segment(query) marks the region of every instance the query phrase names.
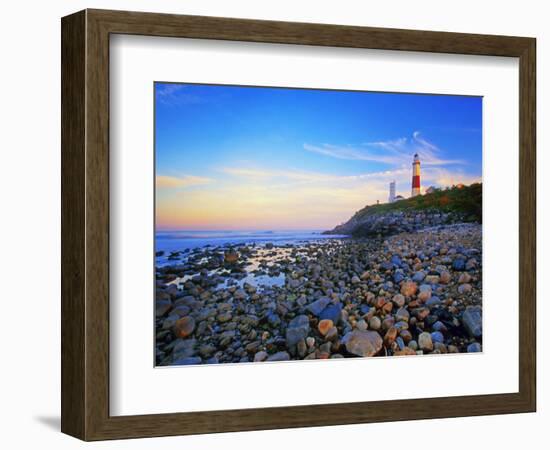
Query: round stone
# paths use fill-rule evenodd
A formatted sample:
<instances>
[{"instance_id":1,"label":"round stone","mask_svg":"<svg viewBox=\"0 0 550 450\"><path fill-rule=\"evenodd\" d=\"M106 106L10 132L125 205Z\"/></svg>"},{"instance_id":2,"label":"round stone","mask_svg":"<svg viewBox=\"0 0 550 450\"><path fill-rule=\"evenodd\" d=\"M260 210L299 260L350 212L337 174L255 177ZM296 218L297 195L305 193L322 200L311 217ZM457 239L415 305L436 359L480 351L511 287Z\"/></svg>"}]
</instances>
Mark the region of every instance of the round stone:
<instances>
[{"instance_id":1,"label":"round stone","mask_svg":"<svg viewBox=\"0 0 550 450\"><path fill-rule=\"evenodd\" d=\"M254 355L254 362L261 362L266 360L268 356L268 354L264 351L260 351Z\"/></svg>"},{"instance_id":2,"label":"round stone","mask_svg":"<svg viewBox=\"0 0 550 450\"><path fill-rule=\"evenodd\" d=\"M426 274L422 271L418 271L413 275L412 280L415 282L422 282L426 276Z\"/></svg>"},{"instance_id":3,"label":"round stone","mask_svg":"<svg viewBox=\"0 0 550 450\"><path fill-rule=\"evenodd\" d=\"M459 284L469 283L470 282L472 278L471 275L465 272L460 275L459 280L458 279Z\"/></svg>"},{"instance_id":4,"label":"round stone","mask_svg":"<svg viewBox=\"0 0 550 450\"><path fill-rule=\"evenodd\" d=\"M398 329L394 327L390 327L392 328L389 328L385 335L383 340L384 344L388 349L391 345L396 339L398 335Z\"/></svg>"},{"instance_id":5,"label":"round stone","mask_svg":"<svg viewBox=\"0 0 550 450\"><path fill-rule=\"evenodd\" d=\"M427 332L422 332L419 336L418 340L418 344L420 349L426 351L432 351L433 349L433 344L431 335Z\"/></svg>"},{"instance_id":6,"label":"round stone","mask_svg":"<svg viewBox=\"0 0 550 450\"><path fill-rule=\"evenodd\" d=\"M458 258L454 260L452 264L452 268L456 271L464 271L465 269L466 261L462 258Z\"/></svg>"},{"instance_id":7,"label":"round stone","mask_svg":"<svg viewBox=\"0 0 550 450\"><path fill-rule=\"evenodd\" d=\"M432 294L431 289L427 289L422 291L418 294L418 300L422 302L426 302L430 298Z\"/></svg>"},{"instance_id":8,"label":"round stone","mask_svg":"<svg viewBox=\"0 0 550 450\"><path fill-rule=\"evenodd\" d=\"M407 309L405 308L401 308L396 312L395 317L395 319L398 321L403 321L408 322L410 315Z\"/></svg>"},{"instance_id":9,"label":"round stone","mask_svg":"<svg viewBox=\"0 0 550 450\"><path fill-rule=\"evenodd\" d=\"M412 335L410 331L405 329L400 331L400 336L407 345L412 339Z\"/></svg>"},{"instance_id":10,"label":"round stone","mask_svg":"<svg viewBox=\"0 0 550 450\"><path fill-rule=\"evenodd\" d=\"M481 345L477 342L475 342L468 345L467 350L468 353L472 353L481 352L482 350Z\"/></svg>"},{"instance_id":11,"label":"round stone","mask_svg":"<svg viewBox=\"0 0 550 450\"><path fill-rule=\"evenodd\" d=\"M335 341L338 337L338 331L337 327L333 326L327 332L325 336L326 340L329 341Z\"/></svg>"},{"instance_id":12,"label":"round stone","mask_svg":"<svg viewBox=\"0 0 550 450\"><path fill-rule=\"evenodd\" d=\"M395 352L394 353L395 356L411 356L416 355L416 351L413 349L409 347L404 347L404 348Z\"/></svg>"},{"instance_id":13,"label":"round stone","mask_svg":"<svg viewBox=\"0 0 550 450\"><path fill-rule=\"evenodd\" d=\"M224 257L225 262L229 264L233 264L237 262L238 260L238 254L236 251L232 250L229 250L225 252Z\"/></svg>"},{"instance_id":14,"label":"round stone","mask_svg":"<svg viewBox=\"0 0 550 450\"><path fill-rule=\"evenodd\" d=\"M417 285L415 282L411 281L407 281L402 284L401 289L401 294L406 297L410 297L414 295L417 291Z\"/></svg>"},{"instance_id":15,"label":"round stone","mask_svg":"<svg viewBox=\"0 0 550 450\"><path fill-rule=\"evenodd\" d=\"M369 323L368 324L370 329L373 330L379 330L381 327L381 321L379 317L375 316L373 316L373 317L369 319Z\"/></svg>"},{"instance_id":16,"label":"round stone","mask_svg":"<svg viewBox=\"0 0 550 450\"><path fill-rule=\"evenodd\" d=\"M439 331L435 331L431 333L431 338L433 342L437 342L442 343L444 342L444 338L443 334Z\"/></svg>"},{"instance_id":17,"label":"round stone","mask_svg":"<svg viewBox=\"0 0 550 450\"><path fill-rule=\"evenodd\" d=\"M187 316L177 320L175 324L173 329L174 333L177 337L185 338L191 335L195 328L195 320L191 316Z\"/></svg>"},{"instance_id":18,"label":"round stone","mask_svg":"<svg viewBox=\"0 0 550 450\"><path fill-rule=\"evenodd\" d=\"M280 352L275 353L267 358L267 361L271 362L280 361L286 361L290 360L290 356L288 352L284 351L280 351Z\"/></svg>"},{"instance_id":19,"label":"round stone","mask_svg":"<svg viewBox=\"0 0 550 450\"><path fill-rule=\"evenodd\" d=\"M448 284L452 279L451 273L445 270L446 271L442 271L440 275L440 283L444 284Z\"/></svg>"},{"instance_id":20,"label":"round stone","mask_svg":"<svg viewBox=\"0 0 550 450\"><path fill-rule=\"evenodd\" d=\"M400 308L404 306L405 304L405 297L401 294L396 294L393 298L392 300L395 305Z\"/></svg>"},{"instance_id":21,"label":"round stone","mask_svg":"<svg viewBox=\"0 0 550 450\"><path fill-rule=\"evenodd\" d=\"M332 320L328 319L323 319L325 320L321 320L318 324L318 329L321 335L325 336L328 332L334 325Z\"/></svg>"},{"instance_id":22,"label":"round stone","mask_svg":"<svg viewBox=\"0 0 550 450\"><path fill-rule=\"evenodd\" d=\"M380 335L374 331L360 331L356 330L346 334L342 341L346 347L347 351L358 356L367 357L376 355L382 348L383 341Z\"/></svg>"}]
</instances>

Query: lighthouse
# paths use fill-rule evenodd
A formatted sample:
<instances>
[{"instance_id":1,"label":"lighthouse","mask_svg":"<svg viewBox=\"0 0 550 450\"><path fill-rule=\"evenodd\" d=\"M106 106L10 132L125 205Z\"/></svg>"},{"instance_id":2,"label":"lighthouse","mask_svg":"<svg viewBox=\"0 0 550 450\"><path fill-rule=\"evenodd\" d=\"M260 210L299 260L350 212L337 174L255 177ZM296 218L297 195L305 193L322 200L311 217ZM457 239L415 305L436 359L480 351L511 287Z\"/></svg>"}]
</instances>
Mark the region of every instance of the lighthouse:
<instances>
[{"instance_id":1,"label":"lighthouse","mask_svg":"<svg viewBox=\"0 0 550 450\"><path fill-rule=\"evenodd\" d=\"M418 154L414 154L414 159L412 164L413 168L412 179L412 186L411 197L415 196L420 195L420 162Z\"/></svg>"}]
</instances>

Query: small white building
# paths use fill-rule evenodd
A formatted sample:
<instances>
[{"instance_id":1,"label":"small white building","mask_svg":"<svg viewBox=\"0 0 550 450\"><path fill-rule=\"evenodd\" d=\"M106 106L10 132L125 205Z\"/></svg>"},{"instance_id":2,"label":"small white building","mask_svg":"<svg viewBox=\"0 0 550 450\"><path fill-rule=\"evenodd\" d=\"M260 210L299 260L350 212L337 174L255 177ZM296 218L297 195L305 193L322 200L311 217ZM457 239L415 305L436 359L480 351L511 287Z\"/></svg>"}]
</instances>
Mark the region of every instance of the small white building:
<instances>
[{"instance_id":1,"label":"small white building","mask_svg":"<svg viewBox=\"0 0 550 450\"><path fill-rule=\"evenodd\" d=\"M428 187L425 191L426 194L430 194L436 192L436 188L433 186L429 186L431 187Z\"/></svg>"},{"instance_id":2,"label":"small white building","mask_svg":"<svg viewBox=\"0 0 550 450\"><path fill-rule=\"evenodd\" d=\"M396 193L396 183L395 181L391 181L389 184L389 200L388 198L389 203L393 203L395 201Z\"/></svg>"}]
</instances>

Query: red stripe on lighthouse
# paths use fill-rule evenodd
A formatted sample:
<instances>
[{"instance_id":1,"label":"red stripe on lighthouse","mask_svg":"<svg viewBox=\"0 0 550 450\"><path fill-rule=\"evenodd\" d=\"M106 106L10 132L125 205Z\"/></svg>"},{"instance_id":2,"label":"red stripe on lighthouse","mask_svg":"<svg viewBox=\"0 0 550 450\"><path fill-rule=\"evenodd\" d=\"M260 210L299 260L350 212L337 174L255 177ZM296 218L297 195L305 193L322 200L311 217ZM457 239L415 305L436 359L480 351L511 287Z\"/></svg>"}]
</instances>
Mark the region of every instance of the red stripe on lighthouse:
<instances>
[{"instance_id":1,"label":"red stripe on lighthouse","mask_svg":"<svg viewBox=\"0 0 550 450\"><path fill-rule=\"evenodd\" d=\"M420 188L420 176L418 175L414 176L413 175L412 182L412 188Z\"/></svg>"}]
</instances>

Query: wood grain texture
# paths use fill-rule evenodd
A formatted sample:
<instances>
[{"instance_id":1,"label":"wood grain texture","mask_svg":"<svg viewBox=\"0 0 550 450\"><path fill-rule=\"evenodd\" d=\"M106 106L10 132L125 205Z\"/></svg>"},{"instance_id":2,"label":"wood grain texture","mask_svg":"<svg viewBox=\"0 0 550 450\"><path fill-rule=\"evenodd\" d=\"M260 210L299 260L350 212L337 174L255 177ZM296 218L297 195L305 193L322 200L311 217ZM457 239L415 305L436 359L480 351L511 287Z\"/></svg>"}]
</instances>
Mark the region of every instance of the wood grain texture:
<instances>
[{"instance_id":1,"label":"wood grain texture","mask_svg":"<svg viewBox=\"0 0 550 450\"><path fill-rule=\"evenodd\" d=\"M294 23L113 11L88 10L63 18L62 25L62 344L62 431L85 440L111 439L252 430L509 413L534 411L536 403L535 280L536 235L535 222L535 155L536 141L535 114L535 39L528 38ZM520 138L519 147L520 169L520 319L519 392L508 394L302 406L224 411L109 417L109 35L113 33L341 47L518 57L520 61Z\"/></svg>"},{"instance_id":2,"label":"wood grain texture","mask_svg":"<svg viewBox=\"0 0 550 450\"><path fill-rule=\"evenodd\" d=\"M531 405L533 412L536 408L536 42L533 38L526 47L520 58L520 66L519 145L519 175L520 179L519 194L519 312L519 344L520 392Z\"/></svg>"},{"instance_id":3,"label":"wood grain texture","mask_svg":"<svg viewBox=\"0 0 550 450\"><path fill-rule=\"evenodd\" d=\"M84 312L85 302L85 214L84 200L85 194L85 66L85 12L80 12L64 18L62 24L62 46L61 50L62 68L61 112L62 116L61 142L62 146L61 172L62 176L61 185L62 275L61 281L62 293L61 311L62 315L61 343L62 361L61 375L62 391L61 431L82 437L86 429L82 412L86 409L85 400L85 316Z\"/></svg>"},{"instance_id":4,"label":"wood grain texture","mask_svg":"<svg viewBox=\"0 0 550 450\"><path fill-rule=\"evenodd\" d=\"M113 33L226 40L273 43L395 50L501 56L521 56L530 38L457 33L350 26L256 20L251 20L211 17L116 11L88 10L88 16L93 20L97 19Z\"/></svg>"}]
</instances>

